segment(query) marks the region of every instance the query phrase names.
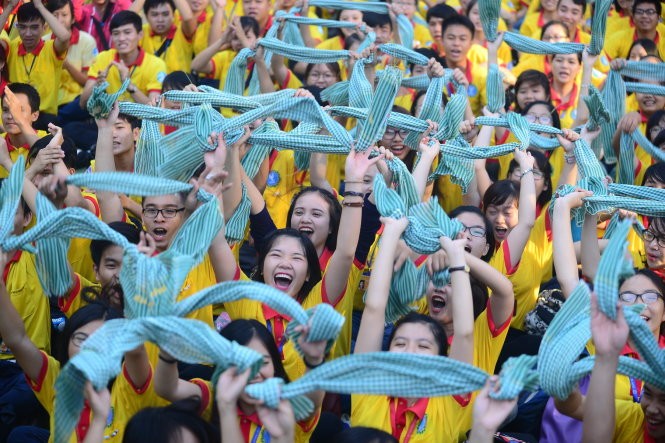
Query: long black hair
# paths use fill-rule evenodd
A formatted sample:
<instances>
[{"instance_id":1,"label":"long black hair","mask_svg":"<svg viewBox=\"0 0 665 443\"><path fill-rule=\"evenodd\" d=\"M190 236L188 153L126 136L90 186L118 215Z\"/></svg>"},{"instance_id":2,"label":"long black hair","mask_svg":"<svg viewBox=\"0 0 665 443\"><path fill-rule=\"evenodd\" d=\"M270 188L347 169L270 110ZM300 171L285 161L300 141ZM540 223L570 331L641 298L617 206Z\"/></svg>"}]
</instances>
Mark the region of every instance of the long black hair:
<instances>
[{"instance_id":1,"label":"long black hair","mask_svg":"<svg viewBox=\"0 0 665 443\"><path fill-rule=\"evenodd\" d=\"M293 228L291 225L291 219L297 202L300 197L309 193L315 193L325 200L328 206L329 224L329 233L326 239L325 245L328 250L333 251L336 249L337 241L337 236L341 217L342 207L336 197L330 192L328 190L313 186L302 188L294 197L288 210L287 219L287 228Z\"/></svg>"}]
</instances>

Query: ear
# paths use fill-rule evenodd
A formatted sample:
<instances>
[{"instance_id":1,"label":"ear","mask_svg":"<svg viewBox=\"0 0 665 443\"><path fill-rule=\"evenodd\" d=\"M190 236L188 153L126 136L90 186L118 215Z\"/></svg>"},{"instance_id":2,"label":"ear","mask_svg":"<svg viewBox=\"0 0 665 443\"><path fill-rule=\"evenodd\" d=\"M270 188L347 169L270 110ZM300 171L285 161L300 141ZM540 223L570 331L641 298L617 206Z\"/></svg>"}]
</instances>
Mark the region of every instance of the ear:
<instances>
[{"instance_id":1,"label":"ear","mask_svg":"<svg viewBox=\"0 0 665 443\"><path fill-rule=\"evenodd\" d=\"M32 111L31 117L31 121L34 122L38 120L40 113L38 109L37 111L33 112Z\"/></svg>"},{"instance_id":2,"label":"ear","mask_svg":"<svg viewBox=\"0 0 665 443\"><path fill-rule=\"evenodd\" d=\"M488 253L490 245L487 242L483 250L482 255L483 256L484 256Z\"/></svg>"},{"instance_id":3,"label":"ear","mask_svg":"<svg viewBox=\"0 0 665 443\"><path fill-rule=\"evenodd\" d=\"M140 128L134 128L132 131L132 133L133 139L135 143L138 141L140 134Z\"/></svg>"},{"instance_id":4,"label":"ear","mask_svg":"<svg viewBox=\"0 0 665 443\"><path fill-rule=\"evenodd\" d=\"M31 222L33 217L32 213L26 214L24 212L22 227L23 225L23 228L27 227Z\"/></svg>"},{"instance_id":5,"label":"ear","mask_svg":"<svg viewBox=\"0 0 665 443\"><path fill-rule=\"evenodd\" d=\"M98 265L97 265L93 263L93 269L95 276L96 280L99 281L99 269Z\"/></svg>"}]
</instances>

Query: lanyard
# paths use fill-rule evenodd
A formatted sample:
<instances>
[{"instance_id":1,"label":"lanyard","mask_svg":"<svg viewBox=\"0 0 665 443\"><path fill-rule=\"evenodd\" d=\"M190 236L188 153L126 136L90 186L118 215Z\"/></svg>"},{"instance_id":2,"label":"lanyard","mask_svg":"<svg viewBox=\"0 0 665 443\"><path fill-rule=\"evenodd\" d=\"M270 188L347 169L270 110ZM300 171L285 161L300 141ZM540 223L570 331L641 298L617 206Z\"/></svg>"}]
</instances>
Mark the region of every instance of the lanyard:
<instances>
[{"instance_id":1,"label":"lanyard","mask_svg":"<svg viewBox=\"0 0 665 443\"><path fill-rule=\"evenodd\" d=\"M257 443L262 430L262 426L257 426L257 427L254 432L251 441L251 443ZM269 433L265 433L262 440L267 443L270 443L270 435Z\"/></svg>"},{"instance_id":2,"label":"lanyard","mask_svg":"<svg viewBox=\"0 0 665 443\"><path fill-rule=\"evenodd\" d=\"M282 360L284 359L283 350L284 345L286 341L286 335L283 330L284 330L283 323L281 328L282 332L279 338L273 335L272 323L276 321L276 318L266 321L266 325L271 335L275 338L277 347L280 354ZM280 329L276 324L275 330L275 334L279 333L278 329ZM276 341L279 340L279 342Z\"/></svg>"},{"instance_id":3,"label":"lanyard","mask_svg":"<svg viewBox=\"0 0 665 443\"><path fill-rule=\"evenodd\" d=\"M397 426L397 418L398 400L394 398L391 398L390 403L391 432L393 436L401 442L401 432L398 431ZM417 416L416 417L414 413L414 417L411 423L403 440L404 443L408 443L419 420ZM405 412L405 419L406 417L406 410Z\"/></svg>"},{"instance_id":4,"label":"lanyard","mask_svg":"<svg viewBox=\"0 0 665 443\"><path fill-rule=\"evenodd\" d=\"M630 387L630 391L633 398L634 403L640 403L642 395L642 385L641 381L637 380L633 377L629 375Z\"/></svg>"},{"instance_id":5,"label":"lanyard","mask_svg":"<svg viewBox=\"0 0 665 443\"><path fill-rule=\"evenodd\" d=\"M28 71L25 60L25 56L21 57L25 72L27 77L30 78L31 73L34 67L35 62L36 62L37 57L38 56L33 54L33 59L30 65L30 69Z\"/></svg>"}]
</instances>

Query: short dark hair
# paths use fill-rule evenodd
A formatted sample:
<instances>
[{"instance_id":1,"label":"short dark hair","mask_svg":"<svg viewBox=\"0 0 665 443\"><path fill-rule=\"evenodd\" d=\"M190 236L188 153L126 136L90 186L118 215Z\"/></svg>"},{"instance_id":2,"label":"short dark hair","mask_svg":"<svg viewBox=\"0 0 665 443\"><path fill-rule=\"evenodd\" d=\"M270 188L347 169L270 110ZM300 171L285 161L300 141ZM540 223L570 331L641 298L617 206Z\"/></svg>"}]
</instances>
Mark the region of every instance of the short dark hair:
<instances>
[{"instance_id":1,"label":"short dark hair","mask_svg":"<svg viewBox=\"0 0 665 443\"><path fill-rule=\"evenodd\" d=\"M32 22L38 20L44 25L45 21L43 17L32 2L28 3L24 3L18 8L16 16L17 23L23 23Z\"/></svg>"},{"instance_id":2,"label":"short dark hair","mask_svg":"<svg viewBox=\"0 0 665 443\"><path fill-rule=\"evenodd\" d=\"M440 18L444 20L448 19L448 18L453 16L458 15L457 11L452 7L444 3L439 3L428 9L426 16L426 21L429 22L431 18Z\"/></svg>"},{"instance_id":3,"label":"short dark hair","mask_svg":"<svg viewBox=\"0 0 665 443\"><path fill-rule=\"evenodd\" d=\"M337 81L340 81L341 77L341 71L339 65L339 63L335 62L331 62L327 63L308 63L306 67L305 72L304 79L306 80L310 73L313 68L318 64L323 64L337 77Z\"/></svg>"},{"instance_id":4,"label":"short dark hair","mask_svg":"<svg viewBox=\"0 0 665 443\"><path fill-rule=\"evenodd\" d=\"M646 128L645 127L647 137L650 137L650 133L652 128L656 126L659 126L660 122L664 117L665 119L665 110L658 110L651 115L647 121ZM653 143L654 140L649 140Z\"/></svg>"},{"instance_id":5,"label":"short dark hair","mask_svg":"<svg viewBox=\"0 0 665 443\"><path fill-rule=\"evenodd\" d=\"M172 12L175 12L176 8L174 3L173 0L145 0L145 2L143 8L144 14L147 16L150 9L160 6L163 4L167 4L171 9Z\"/></svg>"},{"instance_id":6,"label":"short dark hair","mask_svg":"<svg viewBox=\"0 0 665 443\"><path fill-rule=\"evenodd\" d=\"M660 1L654 0L635 0L632 7L632 13L634 16L638 4L648 4L653 5L657 12L657 15L660 16L662 12L662 4Z\"/></svg>"},{"instance_id":7,"label":"short dark hair","mask_svg":"<svg viewBox=\"0 0 665 443\"><path fill-rule=\"evenodd\" d=\"M252 17L248 16L240 16L240 24L245 32L249 29L251 29L256 37L260 36L260 25L256 19Z\"/></svg>"},{"instance_id":8,"label":"short dark hair","mask_svg":"<svg viewBox=\"0 0 665 443\"><path fill-rule=\"evenodd\" d=\"M390 26L390 30L394 30L393 27L392 22L388 14L382 14L371 12L363 12L363 20L366 24L372 28L381 27L386 25Z\"/></svg>"},{"instance_id":9,"label":"short dark hair","mask_svg":"<svg viewBox=\"0 0 665 443\"><path fill-rule=\"evenodd\" d=\"M74 20L74 8L72 0L49 0L45 5L48 11L52 13L68 5L69 5L73 20Z\"/></svg>"},{"instance_id":10,"label":"short dark hair","mask_svg":"<svg viewBox=\"0 0 665 443\"><path fill-rule=\"evenodd\" d=\"M483 198L483 206L485 212L490 205L498 206L502 205L511 199L513 199L518 204L520 192L520 186L512 181L504 179L505 180L499 180L495 182L487 189Z\"/></svg>"},{"instance_id":11,"label":"short dark hair","mask_svg":"<svg viewBox=\"0 0 665 443\"><path fill-rule=\"evenodd\" d=\"M547 158L543 153L538 150L529 148L528 151L533 157L538 168L543 173L543 179L547 188L543 190L537 200L539 207L542 208L552 199L552 181L551 176L552 172L552 168ZM512 173L519 165L515 159L510 160L508 175L510 176Z\"/></svg>"},{"instance_id":12,"label":"short dark hair","mask_svg":"<svg viewBox=\"0 0 665 443\"><path fill-rule=\"evenodd\" d=\"M659 52L658 47L654 41L650 39L642 38L644 39L638 39L634 41L625 55L627 59L634 47L638 45L642 47L645 51L647 55L655 56L661 59L661 56Z\"/></svg>"},{"instance_id":13,"label":"short dark hair","mask_svg":"<svg viewBox=\"0 0 665 443\"><path fill-rule=\"evenodd\" d=\"M138 244L140 239L140 230L132 224L121 222L109 222L109 227L120 234L133 244ZM93 263L97 266L100 264L103 253L111 246L116 244L107 240L92 240L90 244L90 250Z\"/></svg>"},{"instance_id":14,"label":"short dark hair","mask_svg":"<svg viewBox=\"0 0 665 443\"><path fill-rule=\"evenodd\" d=\"M468 17L460 15L456 15L445 19L442 25L442 35L444 35L446 31L449 27L454 25L458 25L462 26L466 28L470 31L472 38L475 33L475 27Z\"/></svg>"},{"instance_id":15,"label":"short dark hair","mask_svg":"<svg viewBox=\"0 0 665 443\"><path fill-rule=\"evenodd\" d=\"M644 177L641 184L643 187L648 179L652 180L665 185L665 162L659 162L650 166L646 169ZM661 134L665 132L664 129Z\"/></svg>"},{"instance_id":16,"label":"short dark hair","mask_svg":"<svg viewBox=\"0 0 665 443\"><path fill-rule=\"evenodd\" d=\"M447 336L444 330L439 323L429 316L415 312L410 312L395 323L393 330L390 335L389 343L391 343L400 327L405 324L412 324L410 323L423 324L428 326L434 337L435 341L439 348L438 351L438 355L443 356L447 356L448 346Z\"/></svg>"},{"instance_id":17,"label":"short dark hair","mask_svg":"<svg viewBox=\"0 0 665 443\"><path fill-rule=\"evenodd\" d=\"M135 28L137 32L142 32L142 20L140 16L136 13L128 10L124 10L117 13L113 16L110 23L109 28L111 32L115 29L130 24Z\"/></svg>"},{"instance_id":18,"label":"short dark hair","mask_svg":"<svg viewBox=\"0 0 665 443\"><path fill-rule=\"evenodd\" d=\"M542 40L543 36L549 27L556 25L561 26L565 31L567 38L571 38L569 30L566 24L559 20L550 20L543 26L541 32L540 36L540 40Z\"/></svg>"},{"instance_id":19,"label":"short dark hair","mask_svg":"<svg viewBox=\"0 0 665 443\"><path fill-rule=\"evenodd\" d=\"M113 319L122 318L122 312L98 301L90 300L90 303L77 310L72 316L67 319L63 335L63 341L65 345L59 360L62 366L69 360L68 349L68 344L74 332L86 325L94 321L100 320L107 321Z\"/></svg>"},{"instance_id":20,"label":"short dark hair","mask_svg":"<svg viewBox=\"0 0 665 443\"><path fill-rule=\"evenodd\" d=\"M77 155L77 149L76 145L72 139L68 137L64 137L61 149L64 153L63 162L68 169L76 168L78 156ZM28 152L28 162L34 160L39 152L47 146L52 140L53 136L49 134L35 141Z\"/></svg>"},{"instance_id":21,"label":"short dark hair","mask_svg":"<svg viewBox=\"0 0 665 443\"><path fill-rule=\"evenodd\" d=\"M40 110L41 101L39 93L32 85L24 83L17 83L10 83L8 86L12 93L17 94L21 94L25 95L28 99L29 104L31 113L36 112Z\"/></svg>"},{"instance_id":22,"label":"short dark hair","mask_svg":"<svg viewBox=\"0 0 665 443\"><path fill-rule=\"evenodd\" d=\"M582 14L583 16L586 12L587 4L586 5L586 0L571 0L574 4L582 7ZM559 6L562 0L558 0L557 4L557 8Z\"/></svg>"},{"instance_id":23,"label":"short dark hair","mask_svg":"<svg viewBox=\"0 0 665 443\"><path fill-rule=\"evenodd\" d=\"M532 68L521 73L517 78L514 88L514 93L515 97L514 104L514 110L518 113L523 113L517 101L517 91L525 84L540 85L544 90L549 99L550 96L550 85L549 80L545 74Z\"/></svg>"},{"instance_id":24,"label":"short dark hair","mask_svg":"<svg viewBox=\"0 0 665 443\"><path fill-rule=\"evenodd\" d=\"M122 442L127 443L137 443L144 442L147 435L155 441L169 442L180 441L183 428L195 435L197 441L204 443L219 443L219 436L215 428L197 413L200 406L200 399L194 397L182 400L163 407L150 407L143 409L134 415L127 423Z\"/></svg>"},{"instance_id":25,"label":"short dark hair","mask_svg":"<svg viewBox=\"0 0 665 443\"><path fill-rule=\"evenodd\" d=\"M141 120L134 116L127 114L123 113L119 113L118 117L117 118L118 120L122 120L130 124L130 125L132 129L136 129L141 127Z\"/></svg>"},{"instance_id":26,"label":"short dark hair","mask_svg":"<svg viewBox=\"0 0 665 443\"><path fill-rule=\"evenodd\" d=\"M419 117L416 114L417 108L417 104L420 98L426 95L427 91L428 90L419 90L414 97L412 105L410 110L410 114L415 117ZM447 106L448 99L444 90L442 93L442 104L445 109L446 104Z\"/></svg>"},{"instance_id":27,"label":"short dark hair","mask_svg":"<svg viewBox=\"0 0 665 443\"><path fill-rule=\"evenodd\" d=\"M438 55L433 49L429 48L415 48L414 51L424 56L428 59L435 58L438 62L443 64L444 62L440 59ZM414 62L409 62L408 65L409 70L414 70L412 69L416 66Z\"/></svg>"}]
</instances>

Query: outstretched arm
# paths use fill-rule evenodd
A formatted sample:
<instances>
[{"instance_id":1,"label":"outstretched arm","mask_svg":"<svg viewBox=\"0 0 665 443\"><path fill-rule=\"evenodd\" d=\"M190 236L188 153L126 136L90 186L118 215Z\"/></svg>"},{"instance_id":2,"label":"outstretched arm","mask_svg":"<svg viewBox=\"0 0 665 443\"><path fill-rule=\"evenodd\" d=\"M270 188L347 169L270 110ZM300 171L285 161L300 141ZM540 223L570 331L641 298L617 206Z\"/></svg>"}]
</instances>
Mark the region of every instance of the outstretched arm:
<instances>
[{"instance_id":1,"label":"outstretched arm","mask_svg":"<svg viewBox=\"0 0 665 443\"><path fill-rule=\"evenodd\" d=\"M393 271L393 266L397 246L400 237L408 224L408 220L404 218L397 220L390 218L381 218L384 225L379 251L376 258L365 298L365 304L354 352L357 354L380 351L382 346L383 334L385 323L385 313Z\"/></svg>"},{"instance_id":2,"label":"outstretched arm","mask_svg":"<svg viewBox=\"0 0 665 443\"><path fill-rule=\"evenodd\" d=\"M520 260L527 243L536 218L536 204L535 185L533 172L534 160L531 154L515 149L515 157L522 172L520 180L520 189L518 215L518 223L511 231L506 239L511 253L511 267L516 267Z\"/></svg>"}]
</instances>

